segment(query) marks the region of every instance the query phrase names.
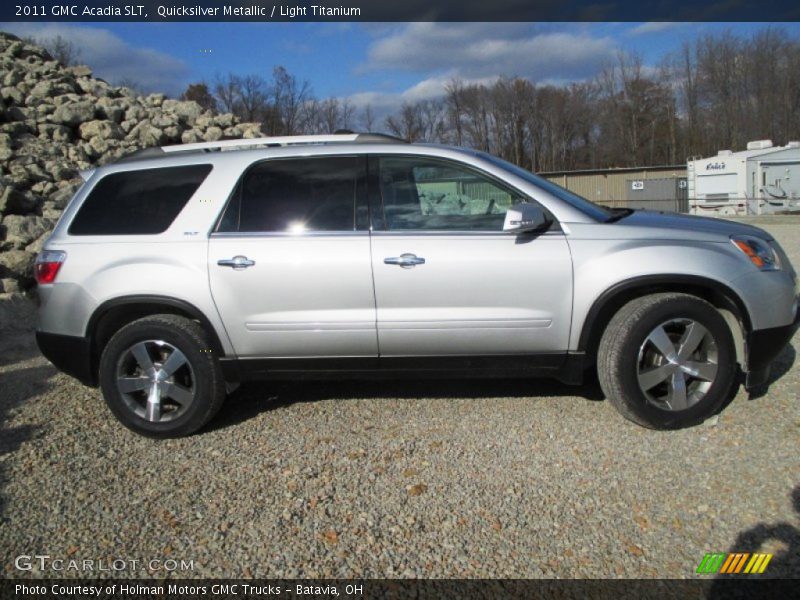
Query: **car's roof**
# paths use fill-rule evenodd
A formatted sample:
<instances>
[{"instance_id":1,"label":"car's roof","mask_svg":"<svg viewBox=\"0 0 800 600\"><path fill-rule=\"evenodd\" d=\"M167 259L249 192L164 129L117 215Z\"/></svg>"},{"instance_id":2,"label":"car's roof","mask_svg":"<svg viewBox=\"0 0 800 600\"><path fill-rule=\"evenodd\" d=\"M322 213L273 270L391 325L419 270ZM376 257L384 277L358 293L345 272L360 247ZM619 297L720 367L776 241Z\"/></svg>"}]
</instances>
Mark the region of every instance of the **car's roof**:
<instances>
[{"instance_id":1,"label":"car's roof","mask_svg":"<svg viewBox=\"0 0 800 600\"><path fill-rule=\"evenodd\" d=\"M323 136L295 136L233 140L148 148L134 152L106 165L84 172L84 178L88 180L95 171L100 175L119 172L203 163L233 168L251 163L259 159L302 156L354 154L401 154L405 153L447 157L477 157L479 153L470 149L439 144L409 143L404 140L381 134L334 134Z\"/></svg>"}]
</instances>

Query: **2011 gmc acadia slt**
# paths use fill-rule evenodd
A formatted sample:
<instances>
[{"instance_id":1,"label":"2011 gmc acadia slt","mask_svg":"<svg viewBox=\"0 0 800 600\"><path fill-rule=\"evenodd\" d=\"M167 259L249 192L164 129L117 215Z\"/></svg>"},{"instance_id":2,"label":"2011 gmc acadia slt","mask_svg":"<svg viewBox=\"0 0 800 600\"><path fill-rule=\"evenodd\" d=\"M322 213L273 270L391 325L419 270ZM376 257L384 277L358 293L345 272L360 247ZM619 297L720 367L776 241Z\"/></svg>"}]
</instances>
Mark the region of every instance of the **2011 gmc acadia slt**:
<instances>
[{"instance_id":1,"label":"2011 gmc acadia slt","mask_svg":"<svg viewBox=\"0 0 800 600\"><path fill-rule=\"evenodd\" d=\"M231 385L247 379L462 375L478 377L549 376L579 384L587 370L596 369L604 393L623 416L646 427L668 429L694 425L718 411L744 372L749 387L765 382L769 364L798 328L797 276L780 245L760 228L720 220L661 213L603 208L491 155L461 148L413 144L374 134L335 135L237 140L147 149L85 174L86 182L70 203L35 264L41 302L38 344L44 355L60 369L89 385L99 385L111 411L129 429L153 437L183 436L198 430L218 411Z\"/></svg>"}]
</instances>

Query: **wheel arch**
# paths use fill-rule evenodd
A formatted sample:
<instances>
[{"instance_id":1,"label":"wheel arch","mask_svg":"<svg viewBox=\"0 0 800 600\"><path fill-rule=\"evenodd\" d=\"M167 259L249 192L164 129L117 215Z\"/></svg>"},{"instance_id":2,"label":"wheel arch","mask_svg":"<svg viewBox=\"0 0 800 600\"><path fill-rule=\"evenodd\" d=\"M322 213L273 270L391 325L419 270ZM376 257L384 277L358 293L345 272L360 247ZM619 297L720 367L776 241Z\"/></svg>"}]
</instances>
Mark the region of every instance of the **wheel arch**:
<instances>
[{"instance_id":1,"label":"wheel arch","mask_svg":"<svg viewBox=\"0 0 800 600\"><path fill-rule=\"evenodd\" d=\"M85 337L90 341L91 367L93 374L97 373L100 355L103 349L115 332L124 326L140 318L157 314L173 314L197 321L209 337L212 348L218 356L225 356L225 351L217 332L207 317L195 306L187 301L167 296L153 295L131 295L107 300L97 307L90 318L86 328Z\"/></svg>"},{"instance_id":2,"label":"wheel arch","mask_svg":"<svg viewBox=\"0 0 800 600\"><path fill-rule=\"evenodd\" d=\"M578 342L578 352L584 353L587 359L587 364L594 364L600 340L607 325L616 312L629 301L648 294L663 292L674 292L690 294L706 300L720 310L731 328L736 343L739 362L744 366L745 362L743 342L748 332L752 330L750 315L743 301L737 293L728 286L716 280L700 276L673 274L663 274L634 277L617 283L604 291L593 303L584 320ZM735 330L734 323L738 323L739 331Z\"/></svg>"}]
</instances>

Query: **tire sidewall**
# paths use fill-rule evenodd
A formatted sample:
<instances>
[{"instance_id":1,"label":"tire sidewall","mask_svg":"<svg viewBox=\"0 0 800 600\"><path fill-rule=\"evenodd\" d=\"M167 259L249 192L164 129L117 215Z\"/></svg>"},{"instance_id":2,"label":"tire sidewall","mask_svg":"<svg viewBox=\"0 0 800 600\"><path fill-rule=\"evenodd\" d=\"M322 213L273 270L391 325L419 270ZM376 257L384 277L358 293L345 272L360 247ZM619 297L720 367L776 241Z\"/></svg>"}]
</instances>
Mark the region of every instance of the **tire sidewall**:
<instances>
[{"instance_id":1,"label":"tire sidewall","mask_svg":"<svg viewBox=\"0 0 800 600\"><path fill-rule=\"evenodd\" d=\"M212 370L215 366L213 357L207 349L199 347L198 341L183 331L165 323L154 320L146 320L133 322L116 333L106 346L101 356L99 373L100 386L105 400L110 409L121 423L131 430L147 436L160 438L181 436L192 432L204 424L213 398L214 383ZM138 416L129 409L116 386L116 374L117 364L121 354L138 342L155 339L165 341L178 349L185 355L191 366L194 375L195 395L191 405L184 414L175 420L164 423L152 423Z\"/></svg>"},{"instance_id":2,"label":"tire sidewall","mask_svg":"<svg viewBox=\"0 0 800 600\"><path fill-rule=\"evenodd\" d=\"M734 341L725 319L711 306L700 300L682 297L657 304L632 326L624 342L619 369L621 386L630 409L647 422L664 429L676 429L700 423L715 413L725 400L735 379L736 361ZM704 397L694 405L682 411L671 411L658 408L650 403L638 384L638 357L640 348L649 334L658 326L673 319L692 319L705 327L716 341L718 355L718 369L716 379Z\"/></svg>"}]
</instances>

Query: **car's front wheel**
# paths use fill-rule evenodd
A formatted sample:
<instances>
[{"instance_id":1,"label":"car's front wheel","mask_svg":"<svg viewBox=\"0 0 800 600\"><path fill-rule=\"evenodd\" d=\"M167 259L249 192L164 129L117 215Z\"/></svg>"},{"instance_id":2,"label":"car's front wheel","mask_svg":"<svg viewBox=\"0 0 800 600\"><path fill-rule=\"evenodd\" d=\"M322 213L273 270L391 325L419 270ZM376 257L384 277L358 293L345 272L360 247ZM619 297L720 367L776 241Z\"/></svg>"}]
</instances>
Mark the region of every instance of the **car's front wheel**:
<instances>
[{"instance_id":1,"label":"car's front wheel","mask_svg":"<svg viewBox=\"0 0 800 600\"><path fill-rule=\"evenodd\" d=\"M675 429L695 425L712 416L726 400L736 379L737 371L734 341L730 329L721 314L709 303L695 296L677 293L658 293L638 298L623 306L610 321L601 339L597 356L598 377L605 395L624 417L646 427L657 429Z\"/></svg>"},{"instance_id":2,"label":"car's front wheel","mask_svg":"<svg viewBox=\"0 0 800 600\"><path fill-rule=\"evenodd\" d=\"M123 425L142 435L159 438L179 437L191 434L208 422L220 408L226 395L225 385L220 366L211 349L206 333L197 323L177 315L154 315L137 320L120 329L109 341L101 354L99 378L104 398L110 409Z\"/></svg>"}]
</instances>

